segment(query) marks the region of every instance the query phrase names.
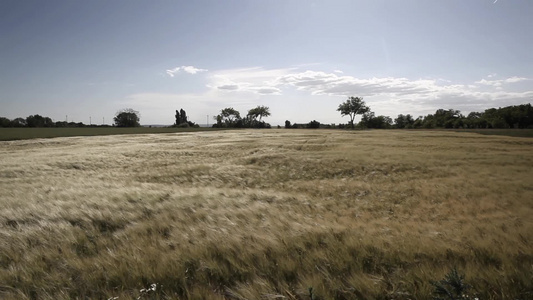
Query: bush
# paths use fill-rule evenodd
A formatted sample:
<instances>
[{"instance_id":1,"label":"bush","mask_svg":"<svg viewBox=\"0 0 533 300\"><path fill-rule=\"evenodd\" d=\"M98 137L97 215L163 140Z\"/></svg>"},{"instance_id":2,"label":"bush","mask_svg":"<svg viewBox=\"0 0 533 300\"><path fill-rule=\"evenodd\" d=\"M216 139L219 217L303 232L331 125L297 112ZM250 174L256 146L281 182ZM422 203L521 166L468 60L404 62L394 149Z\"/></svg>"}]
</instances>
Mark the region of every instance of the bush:
<instances>
[{"instance_id":1,"label":"bush","mask_svg":"<svg viewBox=\"0 0 533 300\"><path fill-rule=\"evenodd\" d=\"M469 299L467 292L471 286L464 282L464 276L459 274L456 268L454 268L447 274L446 274L444 279L437 282L430 282L435 287L434 294L435 295L434 300L448 300L465 299Z\"/></svg>"},{"instance_id":2,"label":"bush","mask_svg":"<svg viewBox=\"0 0 533 300\"><path fill-rule=\"evenodd\" d=\"M314 120L310 122L309 122L306 127L309 128L316 129L320 127L320 122L319 122L315 120Z\"/></svg>"}]
</instances>

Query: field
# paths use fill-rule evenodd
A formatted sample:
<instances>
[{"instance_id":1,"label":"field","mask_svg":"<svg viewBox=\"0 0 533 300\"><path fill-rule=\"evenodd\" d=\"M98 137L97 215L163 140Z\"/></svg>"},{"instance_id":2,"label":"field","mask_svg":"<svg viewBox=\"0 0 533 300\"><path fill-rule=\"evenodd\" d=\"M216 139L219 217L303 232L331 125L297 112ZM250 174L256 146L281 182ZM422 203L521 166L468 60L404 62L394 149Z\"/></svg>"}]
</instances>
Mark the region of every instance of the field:
<instances>
[{"instance_id":1,"label":"field","mask_svg":"<svg viewBox=\"0 0 533 300\"><path fill-rule=\"evenodd\" d=\"M454 130L460 132L465 132L476 133L486 135L500 135L504 136L525 137L533 137L533 129L461 129L457 130Z\"/></svg>"},{"instance_id":2,"label":"field","mask_svg":"<svg viewBox=\"0 0 533 300\"><path fill-rule=\"evenodd\" d=\"M112 135L135 134L173 133L208 131L227 130L229 129L205 128L178 128L156 127L151 128L147 127L123 128L125 127L86 127L84 128L0 128L0 141L19 140L39 138L71 137L76 136L91 136ZM521 137L533 137L533 129L468 129L450 130L448 129L444 131L452 131L476 133L488 135L499 135Z\"/></svg>"},{"instance_id":3,"label":"field","mask_svg":"<svg viewBox=\"0 0 533 300\"><path fill-rule=\"evenodd\" d=\"M199 132L55 138L0 142L0 299L430 299L435 288L430 282L440 280L455 267L471 287L467 295L481 299L533 299L533 139L443 131L239 130Z\"/></svg>"},{"instance_id":4,"label":"field","mask_svg":"<svg viewBox=\"0 0 533 300\"><path fill-rule=\"evenodd\" d=\"M110 135L133 134L167 133L186 132L211 131L218 130L211 128L178 128L156 127L85 127L80 128L0 128L0 141L18 140L40 138L70 137L73 136L91 136Z\"/></svg>"}]
</instances>

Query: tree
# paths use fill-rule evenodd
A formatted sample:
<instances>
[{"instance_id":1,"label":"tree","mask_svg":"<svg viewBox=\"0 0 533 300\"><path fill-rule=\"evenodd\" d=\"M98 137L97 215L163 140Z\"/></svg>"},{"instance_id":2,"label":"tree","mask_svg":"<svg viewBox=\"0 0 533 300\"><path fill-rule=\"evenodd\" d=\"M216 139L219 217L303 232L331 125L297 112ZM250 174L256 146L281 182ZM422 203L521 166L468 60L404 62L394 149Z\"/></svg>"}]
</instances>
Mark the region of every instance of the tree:
<instances>
[{"instance_id":1,"label":"tree","mask_svg":"<svg viewBox=\"0 0 533 300\"><path fill-rule=\"evenodd\" d=\"M407 128L412 128L415 121L410 114L405 115L401 114L399 114L397 118L394 121L396 128L400 129Z\"/></svg>"},{"instance_id":2,"label":"tree","mask_svg":"<svg viewBox=\"0 0 533 300\"><path fill-rule=\"evenodd\" d=\"M211 126L214 128L219 128L223 127L222 121L222 117L221 115L217 115L212 118L217 122Z\"/></svg>"},{"instance_id":3,"label":"tree","mask_svg":"<svg viewBox=\"0 0 533 300\"><path fill-rule=\"evenodd\" d=\"M181 111L176 110L176 112L175 116L176 120L175 125L178 126L183 124L187 124L188 122L186 112L182 109L179 110Z\"/></svg>"},{"instance_id":4,"label":"tree","mask_svg":"<svg viewBox=\"0 0 533 300\"><path fill-rule=\"evenodd\" d=\"M423 125L423 118L424 117L420 116L414 121L413 126L413 128L421 128Z\"/></svg>"},{"instance_id":5,"label":"tree","mask_svg":"<svg viewBox=\"0 0 533 300\"><path fill-rule=\"evenodd\" d=\"M12 120L11 119L10 127L25 127L27 124L25 119L19 117Z\"/></svg>"},{"instance_id":6,"label":"tree","mask_svg":"<svg viewBox=\"0 0 533 300\"><path fill-rule=\"evenodd\" d=\"M346 101L339 105L338 109L336 110L341 112L341 116L345 116L347 115L351 118L350 123L353 130L354 128L354 120L356 116L357 115L361 115L369 111L369 107L367 107L362 97L349 97Z\"/></svg>"},{"instance_id":7,"label":"tree","mask_svg":"<svg viewBox=\"0 0 533 300\"><path fill-rule=\"evenodd\" d=\"M291 128L291 122L288 120L286 120L285 123L285 127L286 129Z\"/></svg>"},{"instance_id":8,"label":"tree","mask_svg":"<svg viewBox=\"0 0 533 300\"><path fill-rule=\"evenodd\" d=\"M257 106L257 107L249 110L245 120L244 121L245 124L250 127L255 128L270 128L270 125L262 121L262 117L267 117L271 115L268 107L264 106ZM259 120L256 119L259 117Z\"/></svg>"},{"instance_id":9,"label":"tree","mask_svg":"<svg viewBox=\"0 0 533 300\"><path fill-rule=\"evenodd\" d=\"M267 117L271 115L269 109L269 107L263 106L257 106L257 107L252 109L248 111L248 116L250 116L254 119L258 119L256 118L259 117L259 121L263 120L262 119L262 117Z\"/></svg>"},{"instance_id":10,"label":"tree","mask_svg":"<svg viewBox=\"0 0 533 300\"><path fill-rule=\"evenodd\" d=\"M0 117L0 127L9 127L11 122L8 118L2 117Z\"/></svg>"},{"instance_id":11,"label":"tree","mask_svg":"<svg viewBox=\"0 0 533 300\"><path fill-rule=\"evenodd\" d=\"M310 122L306 125L307 128L316 129L320 128L320 122L319 122L315 120L314 120Z\"/></svg>"},{"instance_id":12,"label":"tree","mask_svg":"<svg viewBox=\"0 0 533 300\"><path fill-rule=\"evenodd\" d=\"M126 108L128 109L123 109L117 112L114 118L115 125L118 127L136 127L140 126L140 116L139 112L134 110L130 108Z\"/></svg>"},{"instance_id":13,"label":"tree","mask_svg":"<svg viewBox=\"0 0 533 300\"><path fill-rule=\"evenodd\" d=\"M220 116L222 117L222 121L229 127L233 127L238 120L240 120L240 113L236 110L234 108L230 107L231 108L225 108L221 110L221 112Z\"/></svg>"},{"instance_id":14,"label":"tree","mask_svg":"<svg viewBox=\"0 0 533 300\"><path fill-rule=\"evenodd\" d=\"M48 117L44 117L37 114L35 115L31 115L26 118L26 126L29 127L52 127L54 126L54 122Z\"/></svg>"},{"instance_id":15,"label":"tree","mask_svg":"<svg viewBox=\"0 0 533 300\"><path fill-rule=\"evenodd\" d=\"M374 112L369 111L365 113L364 113L361 120L360 125L361 127L368 128L383 129L387 129L391 127L392 125L392 121L391 117L379 115L381 116L375 116Z\"/></svg>"},{"instance_id":16,"label":"tree","mask_svg":"<svg viewBox=\"0 0 533 300\"><path fill-rule=\"evenodd\" d=\"M436 122L436 127L443 128L441 127L448 128L453 128L453 124L458 118L462 118L462 115L461 115L459 110L449 109L447 110L443 109L439 109L435 112L434 116L435 124Z\"/></svg>"}]
</instances>

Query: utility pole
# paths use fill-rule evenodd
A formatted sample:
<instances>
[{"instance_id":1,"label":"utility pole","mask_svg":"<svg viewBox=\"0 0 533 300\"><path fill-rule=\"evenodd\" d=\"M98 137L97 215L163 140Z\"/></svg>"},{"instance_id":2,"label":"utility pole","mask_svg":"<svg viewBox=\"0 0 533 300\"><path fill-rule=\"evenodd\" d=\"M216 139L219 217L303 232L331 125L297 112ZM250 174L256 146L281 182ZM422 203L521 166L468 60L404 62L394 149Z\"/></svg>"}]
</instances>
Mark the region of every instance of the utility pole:
<instances>
[{"instance_id":1,"label":"utility pole","mask_svg":"<svg viewBox=\"0 0 533 300\"><path fill-rule=\"evenodd\" d=\"M90 115L90 125L92 125L92 119Z\"/></svg>"},{"instance_id":2,"label":"utility pole","mask_svg":"<svg viewBox=\"0 0 533 300\"><path fill-rule=\"evenodd\" d=\"M66 121L68 124L68 115L66 115Z\"/></svg>"},{"instance_id":3,"label":"utility pole","mask_svg":"<svg viewBox=\"0 0 533 300\"><path fill-rule=\"evenodd\" d=\"M209 115L207 115L207 127L209 127Z\"/></svg>"}]
</instances>

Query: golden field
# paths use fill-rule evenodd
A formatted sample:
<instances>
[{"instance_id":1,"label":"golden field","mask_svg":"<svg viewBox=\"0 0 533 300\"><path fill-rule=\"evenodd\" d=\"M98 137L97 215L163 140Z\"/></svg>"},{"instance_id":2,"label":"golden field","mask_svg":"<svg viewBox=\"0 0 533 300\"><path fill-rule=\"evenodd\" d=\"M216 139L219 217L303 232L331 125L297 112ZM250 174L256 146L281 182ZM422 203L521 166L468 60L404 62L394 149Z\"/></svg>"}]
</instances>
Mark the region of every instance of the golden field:
<instances>
[{"instance_id":1,"label":"golden field","mask_svg":"<svg viewBox=\"0 0 533 300\"><path fill-rule=\"evenodd\" d=\"M533 139L441 131L397 131L283 130L252 130L59 138L0 142L0 299L429 299L434 291L431 281L440 280L455 266L470 286L469 295L481 299L533 299ZM139 291L152 285L157 284L156 290Z\"/></svg>"}]
</instances>

